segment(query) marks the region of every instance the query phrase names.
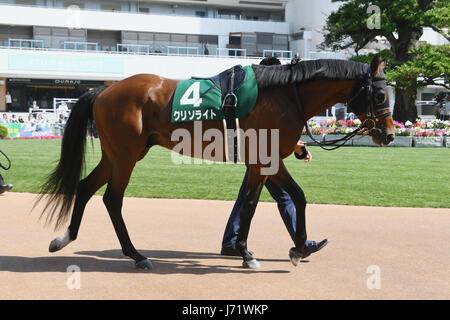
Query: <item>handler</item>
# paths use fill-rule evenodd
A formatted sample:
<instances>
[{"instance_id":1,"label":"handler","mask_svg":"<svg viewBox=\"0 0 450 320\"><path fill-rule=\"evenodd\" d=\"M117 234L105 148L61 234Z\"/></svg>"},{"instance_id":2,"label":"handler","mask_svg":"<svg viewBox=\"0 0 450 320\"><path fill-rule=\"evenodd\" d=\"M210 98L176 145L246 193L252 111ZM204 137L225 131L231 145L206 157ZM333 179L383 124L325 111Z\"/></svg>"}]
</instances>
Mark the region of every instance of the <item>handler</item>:
<instances>
[{"instance_id":1,"label":"handler","mask_svg":"<svg viewBox=\"0 0 450 320\"><path fill-rule=\"evenodd\" d=\"M221 255L232 256L239 256L241 255L235 246L240 226L240 218L243 207L243 202L248 176L248 166L240 189L239 194L227 223L222 242L222 246ZM265 186L273 198L277 203L280 214L285 225L293 241L295 240L296 224L296 211L294 203L288 193L267 178ZM297 144L295 150L295 155L297 159L303 159L306 163L312 160L311 154L306 148L306 143L300 140ZM308 255L318 251L326 245L328 241L326 239L320 242L311 241L307 240L305 244L307 249Z\"/></svg>"},{"instance_id":2,"label":"handler","mask_svg":"<svg viewBox=\"0 0 450 320\"><path fill-rule=\"evenodd\" d=\"M13 185L9 184L5 184L4 180L0 172L0 194L1 194L12 189ZM4 167L0 162L0 169L2 169L9 170L11 163L9 159L4 152L0 150L0 154L4 156L8 160L9 164L9 166L8 167Z\"/></svg>"},{"instance_id":3,"label":"handler","mask_svg":"<svg viewBox=\"0 0 450 320\"><path fill-rule=\"evenodd\" d=\"M241 255L235 246L240 226L240 218L243 207L244 191L247 184L248 174L249 169L247 168L238 196L227 223L222 242L221 255L234 256L239 256ZM295 242L296 224L296 211L295 206L289 194L267 178L265 185L274 200L276 200L281 217L293 241ZM296 159L304 159L305 162L309 162L312 158L311 153L307 150L305 142L299 140L294 151ZM306 252L303 258L305 258L311 254L320 250L329 242L325 239L320 242L310 241L308 240L305 242ZM261 65L280 65L281 63L277 57L267 57L260 62ZM297 63L300 59L295 57L291 63ZM301 189L298 185L300 191Z\"/></svg>"},{"instance_id":4,"label":"handler","mask_svg":"<svg viewBox=\"0 0 450 320\"><path fill-rule=\"evenodd\" d=\"M1 194L12 189L13 185L9 184L5 184L5 183L1 174L0 175L0 194Z\"/></svg>"}]
</instances>

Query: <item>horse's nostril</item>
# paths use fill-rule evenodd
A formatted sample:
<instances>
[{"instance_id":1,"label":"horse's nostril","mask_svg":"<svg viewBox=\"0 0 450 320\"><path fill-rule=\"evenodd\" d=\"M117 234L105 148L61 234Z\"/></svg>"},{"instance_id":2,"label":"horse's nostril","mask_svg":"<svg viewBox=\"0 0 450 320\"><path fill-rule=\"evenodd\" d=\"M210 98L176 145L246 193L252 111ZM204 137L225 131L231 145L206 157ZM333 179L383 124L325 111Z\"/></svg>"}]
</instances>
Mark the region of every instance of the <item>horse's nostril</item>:
<instances>
[{"instance_id":1,"label":"horse's nostril","mask_svg":"<svg viewBox=\"0 0 450 320\"><path fill-rule=\"evenodd\" d=\"M394 139L394 135L393 134L389 134L388 136L387 134L387 141L392 142Z\"/></svg>"}]
</instances>

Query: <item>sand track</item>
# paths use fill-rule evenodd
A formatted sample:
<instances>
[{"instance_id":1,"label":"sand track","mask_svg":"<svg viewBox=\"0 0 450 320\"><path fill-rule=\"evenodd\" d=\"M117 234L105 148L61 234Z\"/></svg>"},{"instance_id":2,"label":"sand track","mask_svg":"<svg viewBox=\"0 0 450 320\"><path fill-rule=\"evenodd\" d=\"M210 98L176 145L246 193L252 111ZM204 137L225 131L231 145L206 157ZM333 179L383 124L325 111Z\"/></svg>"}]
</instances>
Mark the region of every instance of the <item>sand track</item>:
<instances>
[{"instance_id":1,"label":"sand track","mask_svg":"<svg viewBox=\"0 0 450 320\"><path fill-rule=\"evenodd\" d=\"M296 267L288 261L288 251L292 244L274 203L259 203L253 222L249 239L249 249L253 250L262 266L258 272L241 268L241 258L218 256L224 227L233 203L228 201L146 199L126 198L124 202L124 217L134 246L152 260L154 268L151 272L136 271L132 261L123 257L110 220L100 197L94 197L88 204L77 240L61 251L53 254L48 252L49 242L65 230L56 233L37 222L39 211L30 212L35 195L22 193L6 193L0 197L0 299L277 299L450 299L450 283L448 273L450 265L450 209L386 208L322 205L307 205L308 238L313 240L330 239L329 245ZM80 271L81 289L68 289L67 282L72 274L66 272L69 266L77 266ZM373 286L381 285L379 289L368 289L367 282Z\"/></svg>"}]
</instances>

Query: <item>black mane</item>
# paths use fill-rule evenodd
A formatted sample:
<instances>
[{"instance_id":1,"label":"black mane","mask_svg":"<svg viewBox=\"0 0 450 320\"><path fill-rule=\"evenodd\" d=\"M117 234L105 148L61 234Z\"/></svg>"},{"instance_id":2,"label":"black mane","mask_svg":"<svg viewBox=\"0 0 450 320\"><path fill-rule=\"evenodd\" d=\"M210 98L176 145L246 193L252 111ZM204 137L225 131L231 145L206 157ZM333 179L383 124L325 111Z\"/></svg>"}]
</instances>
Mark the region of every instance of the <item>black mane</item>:
<instances>
[{"instance_id":1,"label":"black mane","mask_svg":"<svg viewBox=\"0 0 450 320\"><path fill-rule=\"evenodd\" d=\"M303 82L319 78L338 80L353 80L362 76L368 72L369 65L357 62L342 60L320 59L322 60L313 60L301 61L295 64L277 65L268 66L260 65L252 65L256 78L257 83L259 88Z\"/></svg>"}]
</instances>

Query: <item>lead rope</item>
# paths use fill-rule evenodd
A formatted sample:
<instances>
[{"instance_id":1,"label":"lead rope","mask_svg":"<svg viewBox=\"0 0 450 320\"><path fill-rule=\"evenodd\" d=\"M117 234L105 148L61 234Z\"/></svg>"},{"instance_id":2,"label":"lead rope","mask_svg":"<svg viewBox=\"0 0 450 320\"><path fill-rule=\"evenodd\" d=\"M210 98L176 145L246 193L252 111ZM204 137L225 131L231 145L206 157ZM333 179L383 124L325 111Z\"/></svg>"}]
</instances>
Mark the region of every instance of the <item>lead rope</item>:
<instances>
[{"instance_id":1,"label":"lead rope","mask_svg":"<svg viewBox=\"0 0 450 320\"><path fill-rule=\"evenodd\" d=\"M328 141L329 142L321 142L316 140L311 134L304 110L301 105L301 104L295 84L293 86L296 103L300 112L301 117L304 122L306 131L308 135L311 139L313 141L323 149L323 150L330 151L334 150L346 144L347 140L348 141L359 133L361 133L367 130L367 127L365 127L365 122L363 123L357 128L353 131L342 138ZM332 148L325 148L325 146L330 146L342 141L342 143Z\"/></svg>"},{"instance_id":2,"label":"lead rope","mask_svg":"<svg viewBox=\"0 0 450 320\"><path fill-rule=\"evenodd\" d=\"M7 155L1 150L0 149L0 153L6 158L8 162L8 166L7 167L3 166L0 162L0 167L5 170L9 170L11 167L11 161Z\"/></svg>"}]
</instances>

